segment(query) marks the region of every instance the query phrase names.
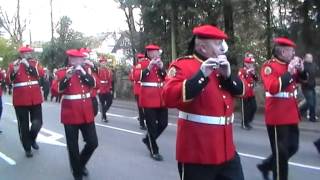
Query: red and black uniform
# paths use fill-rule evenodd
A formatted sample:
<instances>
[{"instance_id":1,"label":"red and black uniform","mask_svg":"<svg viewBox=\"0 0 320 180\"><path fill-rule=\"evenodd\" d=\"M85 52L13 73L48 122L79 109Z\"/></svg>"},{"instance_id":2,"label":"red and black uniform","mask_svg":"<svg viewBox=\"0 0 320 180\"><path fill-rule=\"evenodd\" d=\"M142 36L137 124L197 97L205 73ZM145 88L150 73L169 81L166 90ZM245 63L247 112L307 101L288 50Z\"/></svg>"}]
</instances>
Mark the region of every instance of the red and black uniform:
<instances>
[{"instance_id":1,"label":"red and black uniform","mask_svg":"<svg viewBox=\"0 0 320 180\"><path fill-rule=\"evenodd\" d=\"M256 81L258 81L258 79L257 75L250 72L248 70L246 67L244 67L239 70L238 75L244 84L245 89L245 93L242 97L242 115L243 113L242 122L242 127L250 129L251 127L250 123L252 122L257 109L257 104L256 102L254 89Z\"/></svg>"},{"instance_id":2,"label":"red and black uniform","mask_svg":"<svg viewBox=\"0 0 320 180\"><path fill-rule=\"evenodd\" d=\"M162 95L168 108L177 108L179 111L179 117L177 123L176 156L181 180L220 180L224 179L233 180L244 180L239 156L236 151L235 145L233 141L234 100L234 96L239 96L243 94L243 84L239 77L231 75L229 78L224 78L215 70L206 78L200 69L202 63L207 59L202 57L195 51L195 55L187 56L173 61L169 69ZM220 30L210 25L198 26L198 30L208 32L205 36L215 39L217 30L220 34L225 34Z\"/></svg>"},{"instance_id":3,"label":"red and black uniform","mask_svg":"<svg viewBox=\"0 0 320 180\"><path fill-rule=\"evenodd\" d=\"M269 137L272 153L259 167L266 171L273 171L274 179L279 176L281 180L285 180L288 179L288 164L289 158L293 156L297 152L299 144L299 133L298 124L300 119L296 96L297 94L297 82L307 78L305 74L301 73L294 75L290 75L288 72L288 64L275 58L265 62L261 70L261 76L266 94L265 107L265 121Z\"/></svg>"},{"instance_id":4,"label":"red and black uniform","mask_svg":"<svg viewBox=\"0 0 320 180\"><path fill-rule=\"evenodd\" d=\"M99 110L98 105L99 107L98 103L97 96L100 86L100 80L98 74L98 67L96 65L90 66L87 65L87 68L90 69L89 72L90 76L91 74L94 79L95 79L95 83L96 83L94 87L91 91L91 97L93 105L94 116L96 116L98 113L98 108Z\"/></svg>"},{"instance_id":5,"label":"red and black uniform","mask_svg":"<svg viewBox=\"0 0 320 180\"><path fill-rule=\"evenodd\" d=\"M145 116L147 129L148 132L146 136L143 140L146 145L150 151L151 157L157 160L156 156L159 156L159 148L156 140L162 133L168 125L168 110L165 106L163 99L161 95L166 74L165 70L160 68L154 65L151 70L147 68L150 62L146 57L145 59L137 63L134 73L134 79L137 81L141 81L141 86L140 90L139 103L144 109ZM148 50L148 46L145 48ZM162 158L157 159L159 160Z\"/></svg>"},{"instance_id":6,"label":"red and black uniform","mask_svg":"<svg viewBox=\"0 0 320 180\"><path fill-rule=\"evenodd\" d=\"M268 172L273 170L273 179L288 180L288 160L297 152L299 144L299 132L298 125L300 118L296 97L297 95L297 83L305 81L308 79L307 75L305 71L299 72L296 68L294 74L289 74L289 62L284 61L279 58L277 58L278 54L274 54L275 58L269 60L264 63L261 69L261 76L264 86L266 99L265 102L265 121L269 137L272 153L262 164L257 165L258 169L262 172L264 179L268 179ZM275 48L279 48L284 46L288 48L295 48L296 46L294 42L289 39L282 37L274 38ZM292 70L290 66L290 71Z\"/></svg>"},{"instance_id":7,"label":"red and black uniform","mask_svg":"<svg viewBox=\"0 0 320 180\"><path fill-rule=\"evenodd\" d=\"M26 60L30 66L20 63L23 59L18 59L9 65L7 73L7 82L13 86L13 106L14 106L17 118L20 137L23 147L26 152L31 152L31 148L36 142L36 138L42 126L42 109L41 105L43 101L43 97L41 92L41 88L39 82L40 78L44 76L44 71L42 67L36 59L30 59ZM26 46L19 49L20 53L28 52L32 52L34 50ZM19 68L15 73L14 66ZM31 122L31 128L29 128L29 122Z\"/></svg>"},{"instance_id":8,"label":"red and black uniform","mask_svg":"<svg viewBox=\"0 0 320 180\"><path fill-rule=\"evenodd\" d=\"M107 112L111 106L113 101L112 84L113 80L113 76L112 72L109 68L105 67L100 67L98 70L98 77L100 82L99 95L99 100L101 104L101 108L102 118L103 121L107 122L107 116L106 114Z\"/></svg>"},{"instance_id":9,"label":"red and black uniform","mask_svg":"<svg viewBox=\"0 0 320 180\"><path fill-rule=\"evenodd\" d=\"M134 80L134 74L136 70L136 66L133 66L129 75L129 80L132 81L133 87L133 94L134 94L138 109L139 116L138 119L140 125L140 129L145 129L145 117L143 108L139 103L139 98L140 94L141 84L140 80L138 81ZM143 56L144 58L144 55Z\"/></svg>"},{"instance_id":10,"label":"red and black uniform","mask_svg":"<svg viewBox=\"0 0 320 180\"><path fill-rule=\"evenodd\" d=\"M57 70L52 90L56 93L62 94L63 96L61 104L61 121L64 125L68 150L69 154L69 158L73 174L76 180L81 180L83 175L85 175L85 167L91 156L98 145L98 141L95 126L93 104L91 97L92 90L96 84L95 80L91 74L89 69L84 67L86 73L84 74L79 71L75 71L69 79L66 75L67 71L70 66ZM79 153L78 135L80 130L81 131L83 138L86 143L82 151ZM84 56L77 50L68 50L67 53L69 56L80 57Z\"/></svg>"}]
</instances>

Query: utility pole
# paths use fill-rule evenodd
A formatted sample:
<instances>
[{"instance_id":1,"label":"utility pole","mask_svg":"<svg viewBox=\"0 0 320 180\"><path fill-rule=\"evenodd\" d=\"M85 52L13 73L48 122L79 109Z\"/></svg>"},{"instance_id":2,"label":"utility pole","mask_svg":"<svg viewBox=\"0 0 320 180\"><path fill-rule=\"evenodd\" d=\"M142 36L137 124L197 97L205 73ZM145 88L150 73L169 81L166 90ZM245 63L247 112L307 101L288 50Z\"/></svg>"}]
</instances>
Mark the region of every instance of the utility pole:
<instances>
[{"instance_id":1,"label":"utility pole","mask_svg":"<svg viewBox=\"0 0 320 180\"><path fill-rule=\"evenodd\" d=\"M50 0L50 5L51 13L50 12L51 19L51 43L53 43L54 35L54 29L53 25L54 27L53 22L53 12L52 1L54 0Z\"/></svg>"},{"instance_id":2,"label":"utility pole","mask_svg":"<svg viewBox=\"0 0 320 180\"><path fill-rule=\"evenodd\" d=\"M32 39L31 26L31 12L29 8L29 23L28 21L29 29L29 45L32 46Z\"/></svg>"},{"instance_id":3,"label":"utility pole","mask_svg":"<svg viewBox=\"0 0 320 180\"><path fill-rule=\"evenodd\" d=\"M54 60L54 50L53 52L54 44L54 31L53 16L53 8L52 1L54 0L50 0L50 8L51 12L50 10L51 24L51 49L50 47L51 51L50 53L51 55L51 63L49 63L55 65ZM53 66L52 68L54 68Z\"/></svg>"}]
</instances>

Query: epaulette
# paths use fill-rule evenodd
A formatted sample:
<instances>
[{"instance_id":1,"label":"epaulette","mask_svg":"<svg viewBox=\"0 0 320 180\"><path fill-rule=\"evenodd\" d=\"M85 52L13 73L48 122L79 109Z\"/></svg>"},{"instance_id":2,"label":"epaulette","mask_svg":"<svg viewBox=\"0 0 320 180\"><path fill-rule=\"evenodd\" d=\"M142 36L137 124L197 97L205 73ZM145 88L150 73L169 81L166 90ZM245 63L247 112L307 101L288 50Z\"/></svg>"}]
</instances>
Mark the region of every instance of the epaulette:
<instances>
[{"instance_id":1,"label":"epaulette","mask_svg":"<svg viewBox=\"0 0 320 180\"><path fill-rule=\"evenodd\" d=\"M262 64L265 65L271 64L275 62L275 59L270 59L266 61Z\"/></svg>"},{"instance_id":2,"label":"epaulette","mask_svg":"<svg viewBox=\"0 0 320 180\"><path fill-rule=\"evenodd\" d=\"M57 69L57 73L59 71L67 70L67 67L64 67Z\"/></svg>"},{"instance_id":3,"label":"epaulette","mask_svg":"<svg viewBox=\"0 0 320 180\"><path fill-rule=\"evenodd\" d=\"M191 59L195 57L191 55L187 55L189 56L183 56L176 59L176 61L182 60L185 59Z\"/></svg>"}]
</instances>

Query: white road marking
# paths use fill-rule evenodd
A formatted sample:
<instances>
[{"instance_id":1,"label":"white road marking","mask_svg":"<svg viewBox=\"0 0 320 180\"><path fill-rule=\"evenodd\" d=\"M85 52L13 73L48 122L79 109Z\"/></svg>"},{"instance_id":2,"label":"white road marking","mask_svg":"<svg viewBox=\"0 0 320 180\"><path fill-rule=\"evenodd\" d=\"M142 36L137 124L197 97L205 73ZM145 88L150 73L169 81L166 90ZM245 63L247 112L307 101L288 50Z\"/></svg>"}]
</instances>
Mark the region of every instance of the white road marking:
<instances>
[{"instance_id":1,"label":"white road marking","mask_svg":"<svg viewBox=\"0 0 320 180\"><path fill-rule=\"evenodd\" d=\"M98 126L103 127L116 130L129 133L139 135L144 135L144 133L134 131L126 129L116 127L108 125L101 124L99 123L94 123Z\"/></svg>"},{"instance_id":2,"label":"white road marking","mask_svg":"<svg viewBox=\"0 0 320 180\"><path fill-rule=\"evenodd\" d=\"M38 134L36 141L40 143L42 143L54 145L65 147L66 147L66 144L64 143L59 142L58 140L64 137L63 135L52 131L42 127L39 133ZM13 120L13 122L17 123L17 120ZM44 134L49 134L49 136L48 136Z\"/></svg>"},{"instance_id":3,"label":"white road marking","mask_svg":"<svg viewBox=\"0 0 320 180\"><path fill-rule=\"evenodd\" d=\"M320 170L320 167L308 165L302 164L301 163L289 162L289 164L295 166L309 169ZM249 158L259 159L262 160L267 159L264 157L255 155L244 153L239 152L238 154L241 156Z\"/></svg>"},{"instance_id":4,"label":"white road marking","mask_svg":"<svg viewBox=\"0 0 320 180\"><path fill-rule=\"evenodd\" d=\"M107 113L107 115L115 117L117 117L129 119L137 119L138 117L139 116L132 117L132 116L118 115L120 114ZM178 126L174 123L168 123L169 126L173 126L176 127ZM177 116L176 118L178 118ZM100 115L100 112L99 113Z\"/></svg>"},{"instance_id":5,"label":"white road marking","mask_svg":"<svg viewBox=\"0 0 320 180\"><path fill-rule=\"evenodd\" d=\"M12 165L16 165L16 162L11 158L1 152L0 153L0 158L1 158L7 162L8 164L14 166Z\"/></svg>"}]
</instances>

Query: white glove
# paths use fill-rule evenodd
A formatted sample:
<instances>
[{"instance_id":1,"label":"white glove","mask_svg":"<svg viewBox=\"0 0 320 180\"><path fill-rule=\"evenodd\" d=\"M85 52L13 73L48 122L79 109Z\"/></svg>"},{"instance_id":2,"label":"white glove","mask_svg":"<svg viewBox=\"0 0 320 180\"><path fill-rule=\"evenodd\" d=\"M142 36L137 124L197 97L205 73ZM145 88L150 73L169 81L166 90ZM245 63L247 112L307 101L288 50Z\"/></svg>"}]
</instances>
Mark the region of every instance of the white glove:
<instances>
[{"instance_id":1,"label":"white glove","mask_svg":"<svg viewBox=\"0 0 320 180\"><path fill-rule=\"evenodd\" d=\"M74 69L78 71L79 71L84 75L86 75L86 72L81 65L79 65Z\"/></svg>"},{"instance_id":2,"label":"white glove","mask_svg":"<svg viewBox=\"0 0 320 180\"><path fill-rule=\"evenodd\" d=\"M148 66L148 69L151 70L155 64L156 66L157 64L157 60L153 59L154 60L151 60Z\"/></svg>"},{"instance_id":3,"label":"white glove","mask_svg":"<svg viewBox=\"0 0 320 180\"><path fill-rule=\"evenodd\" d=\"M295 55L292 61L295 61L295 66L298 72L299 71L300 72L304 70L304 66L303 61L300 57L296 56Z\"/></svg>"},{"instance_id":4,"label":"white glove","mask_svg":"<svg viewBox=\"0 0 320 180\"><path fill-rule=\"evenodd\" d=\"M162 61L160 60L157 61L157 65L161 70L163 67L164 66Z\"/></svg>"},{"instance_id":5,"label":"white glove","mask_svg":"<svg viewBox=\"0 0 320 180\"><path fill-rule=\"evenodd\" d=\"M75 71L74 71L73 67L71 67L67 69L66 72L66 78L69 79L72 77Z\"/></svg>"},{"instance_id":6,"label":"white glove","mask_svg":"<svg viewBox=\"0 0 320 180\"><path fill-rule=\"evenodd\" d=\"M94 66L93 62L89 60L85 60L84 63L92 67L94 67Z\"/></svg>"},{"instance_id":7,"label":"white glove","mask_svg":"<svg viewBox=\"0 0 320 180\"><path fill-rule=\"evenodd\" d=\"M226 56L224 55L219 55L218 57L218 61L220 65L218 70L219 74L226 78L230 77L231 73L231 69L229 61L228 61Z\"/></svg>"},{"instance_id":8,"label":"white glove","mask_svg":"<svg viewBox=\"0 0 320 180\"><path fill-rule=\"evenodd\" d=\"M255 72L255 69L254 68L250 68L247 70L247 74L253 74L254 76Z\"/></svg>"},{"instance_id":9,"label":"white glove","mask_svg":"<svg viewBox=\"0 0 320 180\"><path fill-rule=\"evenodd\" d=\"M292 62L291 60L288 66L288 72L292 75L294 75L296 72L297 71L295 67L296 63L292 60Z\"/></svg>"},{"instance_id":10,"label":"white glove","mask_svg":"<svg viewBox=\"0 0 320 180\"><path fill-rule=\"evenodd\" d=\"M29 63L24 57L21 61L21 63L25 65L27 67L29 67Z\"/></svg>"},{"instance_id":11,"label":"white glove","mask_svg":"<svg viewBox=\"0 0 320 180\"><path fill-rule=\"evenodd\" d=\"M211 76L210 75L213 71L219 67L219 62L217 58L210 58L208 59L202 63L200 69L205 77Z\"/></svg>"}]
</instances>

